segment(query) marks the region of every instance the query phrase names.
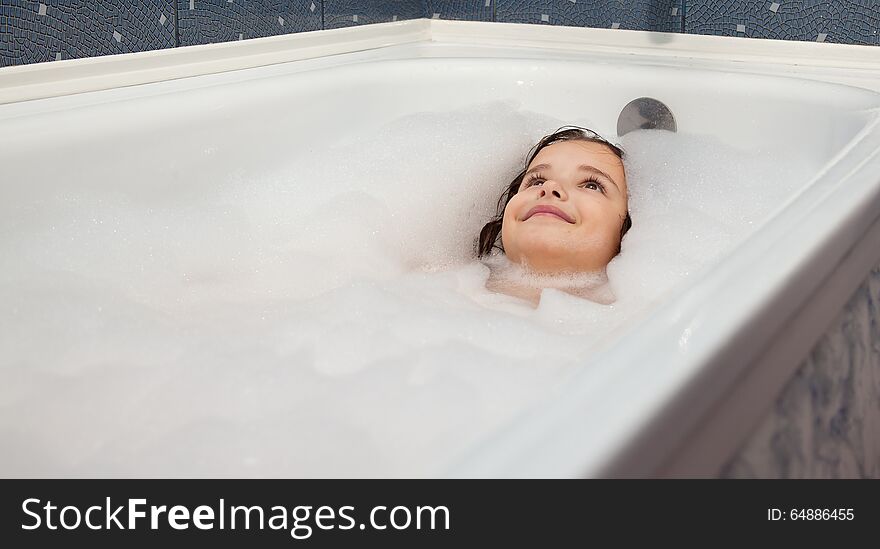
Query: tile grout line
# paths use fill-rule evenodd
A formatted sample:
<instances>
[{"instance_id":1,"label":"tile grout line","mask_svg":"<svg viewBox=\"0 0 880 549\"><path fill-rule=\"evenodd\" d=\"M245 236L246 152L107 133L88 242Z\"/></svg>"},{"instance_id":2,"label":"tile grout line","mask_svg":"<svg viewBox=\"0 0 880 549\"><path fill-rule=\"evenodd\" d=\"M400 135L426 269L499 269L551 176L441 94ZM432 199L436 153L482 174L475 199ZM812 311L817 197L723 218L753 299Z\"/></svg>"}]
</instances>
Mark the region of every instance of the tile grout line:
<instances>
[{"instance_id":1,"label":"tile grout line","mask_svg":"<svg viewBox=\"0 0 880 549\"><path fill-rule=\"evenodd\" d=\"M175 0L175 44L174 48L180 47L180 37L179 33L180 21L180 0Z\"/></svg>"}]
</instances>

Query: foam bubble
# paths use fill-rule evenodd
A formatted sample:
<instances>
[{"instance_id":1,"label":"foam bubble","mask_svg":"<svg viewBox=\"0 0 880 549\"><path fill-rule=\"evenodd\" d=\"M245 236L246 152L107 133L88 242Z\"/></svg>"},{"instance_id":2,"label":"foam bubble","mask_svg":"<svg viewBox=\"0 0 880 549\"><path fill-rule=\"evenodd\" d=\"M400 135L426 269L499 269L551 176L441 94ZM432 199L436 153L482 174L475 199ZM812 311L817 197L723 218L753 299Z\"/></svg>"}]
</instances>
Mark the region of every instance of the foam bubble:
<instances>
[{"instance_id":1,"label":"foam bubble","mask_svg":"<svg viewBox=\"0 0 880 549\"><path fill-rule=\"evenodd\" d=\"M72 170L81 179L61 182L57 168L34 166L33 184L17 190L16 199L1 201L0 274L0 406L0 434L17 448L0 456L6 475L269 476L400 476L436 474L474 443L581 369L584 358L613 343L675 287L710 265L756 230L817 167L794 152L736 150L709 136L637 131L624 139L634 225L604 277L592 275L551 280L532 279L499 257L482 262L473 259L473 239L492 214L501 191L523 166L527 152L542 136L570 122L520 110L515 103L496 102L450 112L415 112L367 133L354 127L342 137L291 150L285 161L266 167L212 153L200 163L169 153L166 164L149 163L150 147L127 152L127 164L143 167L115 186L100 183L111 168L87 153ZM487 288L492 276L538 289L539 304ZM577 295L584 288L607 293Z\"/></svg>"}]
</instances>

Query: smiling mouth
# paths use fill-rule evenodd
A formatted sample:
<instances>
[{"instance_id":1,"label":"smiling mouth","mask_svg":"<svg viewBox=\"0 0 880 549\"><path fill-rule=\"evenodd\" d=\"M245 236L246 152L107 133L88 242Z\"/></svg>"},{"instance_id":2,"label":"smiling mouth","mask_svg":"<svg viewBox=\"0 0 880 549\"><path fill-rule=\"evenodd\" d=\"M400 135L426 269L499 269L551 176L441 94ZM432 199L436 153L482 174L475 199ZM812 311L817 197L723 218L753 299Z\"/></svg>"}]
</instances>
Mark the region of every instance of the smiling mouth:
<instances>
[{"instance_id":1,"label":"smiling mouth","mask_svg":"<svg viewBox=\"0 0 880 549\"><path fill-rule=\"evenodd\" d=\"M555 206L545 205L540 205L531 209L527 214L523 220L524 221L536 216L541 215L551 216L571 224L575 221L567 214Z\"/></svg>"}]
</instances>

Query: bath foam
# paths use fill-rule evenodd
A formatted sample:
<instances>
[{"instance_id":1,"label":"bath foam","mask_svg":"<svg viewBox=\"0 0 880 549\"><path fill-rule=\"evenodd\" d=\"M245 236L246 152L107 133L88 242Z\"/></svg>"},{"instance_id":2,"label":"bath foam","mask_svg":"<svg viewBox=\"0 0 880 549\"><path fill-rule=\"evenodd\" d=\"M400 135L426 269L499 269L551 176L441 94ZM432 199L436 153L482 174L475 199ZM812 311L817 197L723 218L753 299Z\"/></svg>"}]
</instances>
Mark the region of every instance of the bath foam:
<instances>
[{"instance_id":1,"label":"bath foam","mask_svg":"<svg viewBox=\"0 0 880 549\"><path fill-rule=\"evenodd\" d=\"M418 112L365 132L354 128L343 138L292 151L282 163L264 171L222 165L178 183L198 190L173 193L159 179L168 169L143 167L115 188L70 184L62 194L37 183L21 201L3 206L4 229L0 245L0 319L0 434L17 449L0 457L6 475L277 476L417 476L434 474L535 400L559 387L591 356L651 310L670 291L709 266L753 232L819 167L796 151L735 150L710 136L648 132L629 133L623 140L634 224L607 273L616 301L605 306L553 288L545 289L538 307L484 288L492 266L472 258L473 240L490 216L504 187L523 166L527 152L540 137L570 122L589 127L589 120L560 120L520 110L515 103L490 103L450 112ZM102 174L83 163L85 180ZM187 159L174 157L167 162L182 167Z\"/></svg>"}]
</instances>

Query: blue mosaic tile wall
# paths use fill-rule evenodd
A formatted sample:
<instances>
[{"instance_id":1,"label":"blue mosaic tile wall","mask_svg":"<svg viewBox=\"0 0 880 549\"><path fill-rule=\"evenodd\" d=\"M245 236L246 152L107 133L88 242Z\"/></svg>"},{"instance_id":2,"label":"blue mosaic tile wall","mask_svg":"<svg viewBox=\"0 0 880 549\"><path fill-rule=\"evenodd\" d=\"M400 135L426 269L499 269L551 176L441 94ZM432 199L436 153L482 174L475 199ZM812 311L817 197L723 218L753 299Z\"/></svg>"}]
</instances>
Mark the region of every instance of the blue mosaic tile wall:
<instances>
[{"instance_id":1,"label":"blue mosaic tile wall","mask_svg":"<svg viewBox=\"0 0 880 549\"><path fill-rule=\"evenodd\" d=\"M172 47L176 45L177 13L174 0L140 0L135 2L118 0L0 0L0 66L141 51Z\"/></svg>"},{"instance_id":2,"label":"blue mosaic tile wall","mask_svg":"<svg viewBox=\"0 0 880 549\"><path fill-rule=\"evenodd\" d=\"M874 45L880 44L878 32L880 28L880 3L875 0L689 0L684 29L689 33L747 37Z\"/></svg>"},{"instance_id":3,"label":"blue mosaic tile wall","mask_svg":"<svg viewBox=\"0 0 880 549\"><path fill-rule=\"evenodd\" d=\"M47 61L185 46L426 17L480 21L611 28L859 44L880 45L880 1L874 0L365 0L0 0L0 67Z\"/></svg>"},{"instance_id":4,"label":"blue mosaic tile wall","mask_svg":"<svg viewBox=\"0 0 880 549\"><path fill-rule=\"evenodd\" d=\"M322 29L322 0L176 0L179 17L179 46L185 46L271 36Z\"/></svg>"},{"instance_id":5,"label":"blue mosaic tile wall","mask_svg":"<svg viewBox=\"0 0 880 549\"><path fill-rule=\"evenodd\" d=\"M633 30L649 30L665 32L681 32L683 24L682 0L644 0L629 2L618 0L497 0L496 10L496 21L507 22L628 29Z\"/></svg>"},{"instance_id":6,"label":"blue mosaic tile wall","mask_svg":"<svg viewBox=\"0 0 880 549\"><path fill-rule=\"evenodd\" d=\"M378 23L420 18L425 17L427 12L427 2L423 0L324 0L324 28L328 29L352 26L363 24Z\"/></svg>"},{"instance_id":7,"label":"blue mosaic tile wall","mask_svg":"<svg viewBox=\"0 0 880 549\"><path fill-rule=\"evenodd\" d=\"M429 0L427 3L427 17L454 20L494 21L496 4L498 0Z\"/></svg>"}]
</instances>

